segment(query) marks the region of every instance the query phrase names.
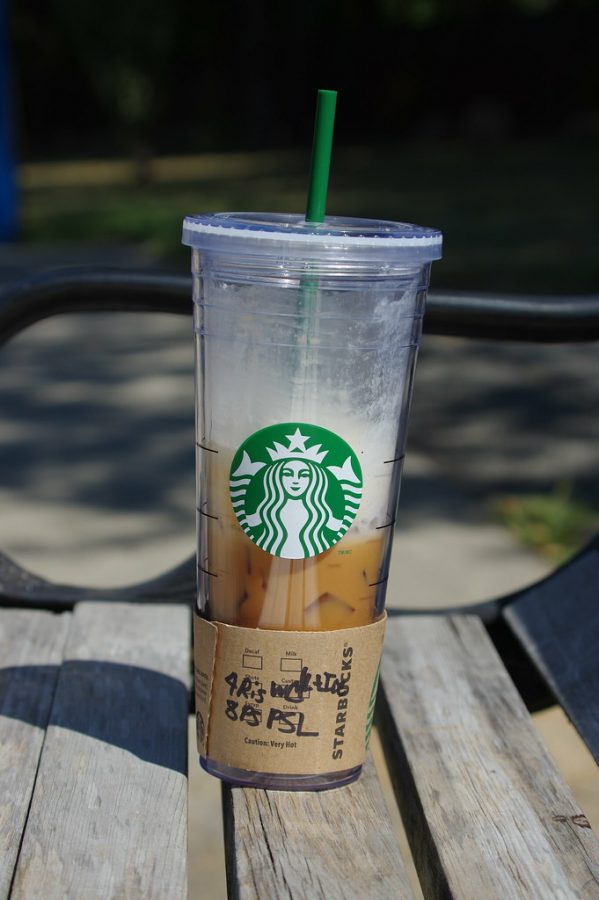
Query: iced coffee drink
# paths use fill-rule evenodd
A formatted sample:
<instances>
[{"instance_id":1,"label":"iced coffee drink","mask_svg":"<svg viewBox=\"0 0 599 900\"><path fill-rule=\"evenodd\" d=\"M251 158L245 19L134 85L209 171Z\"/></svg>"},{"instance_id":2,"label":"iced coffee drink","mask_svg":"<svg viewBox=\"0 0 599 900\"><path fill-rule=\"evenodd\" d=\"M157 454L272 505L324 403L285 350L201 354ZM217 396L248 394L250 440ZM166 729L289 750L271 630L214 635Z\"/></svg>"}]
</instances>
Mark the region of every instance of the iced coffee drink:
<instances>
[{"instance_id":1,"label":"iced coffee drink","mask_svg":"<svg viewBox=\"0 0 599 900\"><path fill-rule=\"evenodd\" d=\"M346 733L326 741L326 712L310 715L319 703L345 702L345 697L328 697L328 684L342 684L344 649L361 666L360 641L372 641L383 613L413 377L431 261L440 257L441 235L437 231L394 222L331 218L316 226L299 216L260 214L215 214L185 219L184 241L192 247L197 386L196 411L198 573L198 617L214 626L212 638L203 624L202 650L213 660L202 669L200 732L203 764L208 770L235 782L280 787L324 787L351 780L360 770ZM365 699L354 676L348 709L355 717L375 687L377 659L370 670L364 661ZM277 755L268 756L268 743L275 729L293 729L294 739ZM219 664L226 684L221 704L213 684ZM304 771L307 759L316 760L318 771ZM257 756L252 741L265 744ZM232 749L239 740L241 757Z\"/></svg>"}]
</instances>

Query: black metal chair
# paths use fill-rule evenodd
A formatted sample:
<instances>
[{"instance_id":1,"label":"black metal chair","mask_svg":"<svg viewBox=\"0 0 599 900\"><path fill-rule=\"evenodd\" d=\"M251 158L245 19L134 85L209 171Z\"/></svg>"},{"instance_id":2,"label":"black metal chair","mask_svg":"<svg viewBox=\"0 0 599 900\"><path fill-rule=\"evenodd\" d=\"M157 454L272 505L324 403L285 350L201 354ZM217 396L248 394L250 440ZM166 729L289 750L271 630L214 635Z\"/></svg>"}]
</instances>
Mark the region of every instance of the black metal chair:
<instances>
[{"instance_id":1,"label":"black metal chair","mask_svg":"<svg viewBox=\"0 0 599 900\"><path fill-rule=\"evenodd\" d=\"M506 597L467 607L433 610L427 614L473 613L480 616L523 698L532 712L559 702L599 763L599 535L575 558L542 581ZM25 279L0 290L0 344L38 320L62 313L110 311L131 312L160 312L191 316L190 280L186 277L150 272L69 269ZM487 296L431 292L423 329L434 334L507 341L529 341L550 343L599 340L599 296L571 297ZM0 552L0 606L63 611L83 600L195 603L195 559L191 557L159 578L127 588L102 590L53 583L28 572ZM392 615L422 614L421 610L401 610Z\"/></svg>"}]
</instances>

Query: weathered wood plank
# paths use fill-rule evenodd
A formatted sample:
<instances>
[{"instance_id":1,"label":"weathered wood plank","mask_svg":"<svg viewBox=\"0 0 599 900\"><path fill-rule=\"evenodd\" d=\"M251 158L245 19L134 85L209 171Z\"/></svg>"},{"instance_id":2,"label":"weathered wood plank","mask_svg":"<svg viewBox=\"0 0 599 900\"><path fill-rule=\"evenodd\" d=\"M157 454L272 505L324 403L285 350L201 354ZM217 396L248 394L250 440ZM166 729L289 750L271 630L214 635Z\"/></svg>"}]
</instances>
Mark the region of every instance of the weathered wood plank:
<instances>
[{"instance_id":1,"label":"weathered wood plank","mask_svg":"<svg viewBox=\"0 0 599 900\"><path fill-rule=\"evenodd\" d=\"M83 603L76 608L70 628L25 835L17 867L12 897L19 898L103 898L177 898L186 896L186 792L190 622L189 609L181 606L142 606L125 604Z\"/></svg>"},{"instance_id":2,"label":"weathered wood plank","mask_svg":"<svg viewBox=\"0 0 599 900\"><path fill-rule=\"evenodd\" d=\"M473 617L417 617L389 620L382 670L381 724L386 753L425 897L458 897L462 900L502 898L596 898L599 894L599 843L545 750L525 708L479 620Z\"/></svg>"},{"instance_id":3,"label":"weathered wood plank","mask_svg":"<svg viewBox=\"0 0 599 900\"><path fill-rule=\"evenodd\" d=\"M32 794L46 727L49 717L68 625L69 615L57 616L48 613L5 609L0 611L0 899L8 896Z\"/></svg>"},{"instance_id":4,"label":"weathered wood plank","mask_svg":"<svg viewBox=\"0 0 599 900\"><path fill-rule=\"evenodd\" d=\"M230 896L244 900L279 900L286 898L321 900L400 900L413 897L400 851L393 831L372 761L369 757L360 780L346 787L319 793L272 792L223 786L228 889Z\"/></svg>"}]
</instances>

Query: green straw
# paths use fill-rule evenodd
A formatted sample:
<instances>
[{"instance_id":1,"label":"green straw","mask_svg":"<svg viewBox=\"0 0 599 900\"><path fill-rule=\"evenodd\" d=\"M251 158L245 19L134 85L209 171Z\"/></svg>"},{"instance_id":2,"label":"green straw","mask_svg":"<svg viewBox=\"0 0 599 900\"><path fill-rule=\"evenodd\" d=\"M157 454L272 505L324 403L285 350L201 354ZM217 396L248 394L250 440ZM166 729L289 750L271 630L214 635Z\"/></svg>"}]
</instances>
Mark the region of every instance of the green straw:
<instances>
[{"instance_id":1,"label":"green straw","mask_svg":"<svg viewBox=\"0 0 599 900\"><path fill-rule=\"evenodd\" d=\"M323 223L325 216L334 126L337 92L330 90L318 90L311 164L306 215L306 221L310 223Z\"/></svg>"},{"instance_id":2,"label":"green straw","mask_svg":"<svg viewBox=\"0 0 599 900\"><path fill-rule=\"evenodd\" d=\"M318 90L306 215L306 222L315 224L324 222L325 215L332 145L337 92L328 90ZM293 366L298 377L298 383L294 390L292 402L293 415L296 419L305 417L308 413L308 402L315 399L308 396L308 391L312 389L315 378L313 361L310 357L311 344L314 338L313 330L316 326L317 320L315 313L318 303L318 278L306 273L300 279L299 311L301 315L302 327L295 346ZM307 265L307 273L311 266ZM299 377L303 371L303 378Z\"/></svg>"}]
</instances>

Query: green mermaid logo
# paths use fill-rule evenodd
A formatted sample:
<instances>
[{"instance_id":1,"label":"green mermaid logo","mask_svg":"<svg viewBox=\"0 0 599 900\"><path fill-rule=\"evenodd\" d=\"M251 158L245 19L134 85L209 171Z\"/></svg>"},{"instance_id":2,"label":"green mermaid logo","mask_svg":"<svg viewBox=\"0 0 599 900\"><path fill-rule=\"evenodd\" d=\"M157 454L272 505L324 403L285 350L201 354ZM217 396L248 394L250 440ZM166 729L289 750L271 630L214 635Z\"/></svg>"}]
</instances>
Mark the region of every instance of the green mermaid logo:
<instances>
[{"instance_id":1,"label":"green mermaid logo","mask_svg":"<svg viewBox=\"0 0 599 900\"><path fill-rule=\"evenodd\" d=\"M353 523L360 505L363 484L361 468L356 454L342 438L325 428L303 423L286 423L262 429L249 436L238 449L233 459L230 474L230 497L235 514L243 530L254 543L272 555L288 559L298 559L316 556L336 544Z\"/></svg>"}]
</instances>

